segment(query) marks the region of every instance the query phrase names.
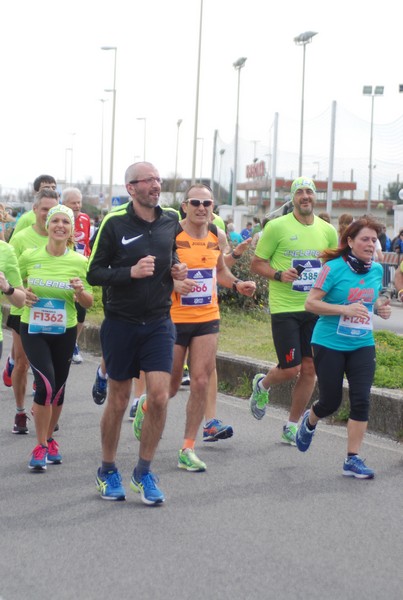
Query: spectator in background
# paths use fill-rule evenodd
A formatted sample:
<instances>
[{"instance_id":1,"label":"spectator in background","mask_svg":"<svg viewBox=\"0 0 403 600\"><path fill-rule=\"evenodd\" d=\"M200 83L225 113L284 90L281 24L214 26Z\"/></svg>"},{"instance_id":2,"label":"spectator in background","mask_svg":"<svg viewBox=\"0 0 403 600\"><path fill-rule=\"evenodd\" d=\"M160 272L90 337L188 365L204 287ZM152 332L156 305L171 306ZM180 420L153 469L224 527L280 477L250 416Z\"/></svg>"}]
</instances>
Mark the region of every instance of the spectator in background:
<instances>
[{"instance_id":1,"label":"spectator in background","mask_svg":"<svg viewBox=\"0 0 403 600\"><path fill-rule=\"evenodd\" d=\"M243 240L247 239L252 236L252 222L247 222L246 227L243 229L242 229L240 234Z\"/></svg>"},{"instance_id":2,"label":"spectator in background","mask_svg":"<svg viewBox=\"0 0 403 600\"><path fill-rule=\"evenodd\" d=\"M322 212L318 214L318 217L329 223L331 223L330 215L326 212Z\"/></svg>"},{"instance_id":3,"label":"spectator in background","mask_svg":"<svg viewBox=\"0 0 403 600\"><path fill-rule=\"evenodd\" d=\"M403 256L403 230L399 230L399 234L394 240L392 246L392 251L396 252L401 255Z\"/></svg>"},{"instance_id":4,"label":"spectator in background","mask_svg":"<svg viewBox=\"0 0 403 600\"><path fill-rule=\"evenodd\" d=\"M347 228L353 221L353 215L349 213L344 213L339 216L338 223L338 240L340 241L341 237L342 237L344 232Z\"/></svg>"},{"instance_id":5,"label":"spectator in background","mask_svg":"<svg viewBox=\"0 0 403 600\"><path fill-rule=\"evenodd\" d=\"M233 223L228 223L227 228L227 236L230 242L231 243L237 245L243 241L242 235L235 231L235 228Z\"/></svg>"},{"instance_id":6,"label":"spectator in background","mask_svg":"<svg viewBox=\"0 0 403 600\"><path fill-rule=\"evenodd\" d=\"M13 229L15 225L15 218L13 218L6 208L3 203L0 203L0 239L4 241L8 241L11 235Z\"/></svg>"},{"instance_id":7,"label":"spectator in background","mask_svg":"<svg viewBox=\"0 0 403 600\"><path fill-rule=\"evenodd\" d=\"M263 232L265 226L270 219L267 217L265 217L262 222L261 227L261 228L258 232L253 235L251 245L252 248L256 248L258 242Z\"/></svg>"},{"instance_id":8,"label":"spectator in background","mask_svg":"<svg viewBox=\"0 0 403 600\"><path fill-rule=\"evenodd\" d=\"M253 217L253 226L251 234L252 239L254 235L262 230L262 227L260 219L257 217Z\"/></svg>"},{"instance_id":9,"label":"spectator in background","mask_svg":"<svg viewBox=\"0 0 403 600\"><path fill-rule=\"evenodd\" d=\"M392 243L386 232L386 227L385 225L381 225L381 231L378 237L379 241L381 245L381 248L383 252L390 252L392 247Z\"/></svg>"}]
</instances>

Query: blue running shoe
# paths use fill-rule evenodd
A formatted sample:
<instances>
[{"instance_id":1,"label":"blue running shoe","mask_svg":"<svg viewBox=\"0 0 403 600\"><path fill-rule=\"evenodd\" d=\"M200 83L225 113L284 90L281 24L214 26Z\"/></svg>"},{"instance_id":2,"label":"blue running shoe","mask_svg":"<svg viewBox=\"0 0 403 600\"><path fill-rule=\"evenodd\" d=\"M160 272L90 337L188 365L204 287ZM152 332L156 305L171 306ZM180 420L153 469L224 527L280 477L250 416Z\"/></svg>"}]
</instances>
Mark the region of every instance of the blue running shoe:
<instances>
[{"instance_id":1,"label":"blue running shoe","mask_svg":"<svg viewBox=\"0 0 403 600\"><path fill-rule=\"evenodd\" d=\"M8 357L6 363L5 367L3 371L3 381L5 386L10 387L12 386L12 378L11 380L12 372L15 364L10 362L10 357Z\"/></svg>"},{"instance_id":2,"label":"blue running shoe","mask_svg":"<svg viewBox=\"0 0 403 600\"><path fill-rule=\"evenodd\" d=\"M92 396L94 401L97 405L101 405L104 403L107 396L107 379L100 376L97 368L96 378L92 390Z\"/></svg>"},{"instance_id":3,"label":"blue running shoe","mask_svg":"<svg viewBox=\"0 0 403 600\"><path fill-rule=\"evenodd\" d=\"M96 478L96 483L97 489L101 494L101 498L107 500L120 501L124 501L126 498L126 493L124 488L122 485L122 480L120 474L117 470L113 471L110 471L106 473L102 473L99 467Z\"/></svg>"},{"instance_id":4,"label":"blue running shoe","mask_svg":"<svg viewBox=\"0 0 403 600\"><path fill-rule=\"evenodd\" d=\"M366 466L364 461L358 455L354 455L356 456L347 457L344 462L343 467L343 475L357 478L362 479L373 479L375 474L373 470Z\"/></svg>"},{"instance_id":5,"label":"blue running shoe","mask_svg":"<svg viewBox=\"0 0 403 600\"><path fill-rule=\"evenodd\" d=\"M140 400L135 400L130 409L129 415L129 419L130 421L134 421L136 414L139 401Z\"/></svg>"},{"instance_id":6,"label":"blue running shoe","mask_svg":"<svg viewBox=\"0 0 403 600\"><path fill-rule=\"evenodd\" d=\"M49 440L48 441L48 453L46 459L47 464L61 464L62 462L62 457L59 451L59 446L57 442L53 438Z\"/></svg>"},{"instance_id":7,"label":"blue running shoe","mask_svg":"<svg viewBox=\"0 0 403 600\"><path fill-rule=\"evenodd\" d=\"M37 471L43 471L47 470L46 461L48 451L47 447L40 444L34 448L32 454L31 459L29 463L29 469Z\"/></svg>"},{"instance_id":8,"label":"blue running shoe","mask_svg":"<svg viewBox=\"0 0 403 600\"><path fill-rule=\"evenodd\" d=\"M301 424L296 433L295 442L298 449L302 452L306 452L310 446L315 430L309 430L307 426L308 417L309 417L310 410L307 410L304 414Z\"/></svg>"},{"instance_id":9,"label":"blue running shoe","mask_svg":"<svg viewBox=\"0 0 403 600\"><path fill-rule=\"evenodd\" d=\"M149 472L141 478L140 482L136 480L134 474L132 476L130 485L131 489L137 493L140 493L142 501L147 505L155 505L163 503L165 501L165 497L161 490L157 487L156 483L160 480L153 474Z\"/></svg>"},{"instance_id":10,"label":"blue running shoe","mask_svg":"<svg viewBox=\"0 0 403 600\"><path fill-rule=\"evenodd\" d=\"M221 439L227 439L233 436L233 428L229 425L224 425L221 420L216 419L212 419L204 426L203 431L203 442L213 442L217 441Z\"/></svg>"}]
</instances>

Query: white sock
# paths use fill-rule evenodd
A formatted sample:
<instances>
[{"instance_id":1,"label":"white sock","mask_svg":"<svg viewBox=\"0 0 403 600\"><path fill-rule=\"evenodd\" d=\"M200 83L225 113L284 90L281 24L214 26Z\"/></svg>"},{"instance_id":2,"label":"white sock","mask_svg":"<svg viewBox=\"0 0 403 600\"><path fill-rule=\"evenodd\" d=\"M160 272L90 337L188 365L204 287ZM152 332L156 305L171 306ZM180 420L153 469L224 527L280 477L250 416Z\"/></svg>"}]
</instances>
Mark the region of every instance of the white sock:
<instances>
[{"instance_id":1,"label":"white sock","mask_svg":"<svg viewBox=\"0 0 403 600\"><path fill-rule=\"evenodd\" d=\"M108 375L103 373L100 367L98 369L98 375L103 379L107 379L108 377Z\"/></svg>"},{"instance_id":2,"label":"white sock","mask_svg":"<svg viewBox=\"0 0 403 600\"><path fill-rule=\"evenodd\" d=\"M287 421L287 422L286 426L288 427L293 426L297 427L298 426L298 422Z\"/></svg>"},{"instance_id":3,"label":"white sock","mask_svg":"<svg viewBox=\"0 0 403 600\"><path fill-rule=\"evenodd\" d=\"M269 387L270 388L265 388L263 384L263 379L264 378L260 379L258 383L258 387L261 391L265 391L265 392L269 390L271 388Z\"/></svg>"}]
</instances>

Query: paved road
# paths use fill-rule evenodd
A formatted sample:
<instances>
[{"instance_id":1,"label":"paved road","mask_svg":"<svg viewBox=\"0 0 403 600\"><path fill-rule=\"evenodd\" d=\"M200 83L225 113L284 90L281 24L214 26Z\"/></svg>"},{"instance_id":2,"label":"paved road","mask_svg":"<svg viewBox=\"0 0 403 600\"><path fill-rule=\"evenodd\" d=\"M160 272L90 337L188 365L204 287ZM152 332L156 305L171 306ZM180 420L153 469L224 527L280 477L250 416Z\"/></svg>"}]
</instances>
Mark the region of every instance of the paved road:
<instances>
[{"instance_id":1,"label":"paved road","mask_svg":"<svg viewBox=\"0 0 403 600\"><path fill-rule=\"evenodd\" d=\"M26 466L35 441L33 429L28 436L12 436L13 404L11 391L0 384L1 472L0 600L40 600L54 597L60 600L93 600L101 598L203 600L207 597L236 600L273 599L345 600L376 599L401 600L403 585L403 447L387 439L368 435L362 452L377 475L373 481L357 481L340 475L345 449L345 429L321 424L310 451L305 455L278 442L285 413L272 407L264 420L258 423L249 415L246 401L227 396L219 395L219 415L234 426L234 438L214 444L198 443L197 452L208 465L207 473L187 473L176 468L176 456L182 437L187 392L181 391L170 405L167 425L154 465L167 499L162 507L147 508L127 486L138 451L128 420L124 423L118 460L128 492L127 503L102 502L95 491L94 480L100 457L99 422L103 410L92 402L90 394L97 358L85 354L85 363L71 369L65 408L58 437L63 455L63 465L49 467L45 474L30 473ZM2 365L11 339L6 330Z\"/></svg>"}]
</instances>

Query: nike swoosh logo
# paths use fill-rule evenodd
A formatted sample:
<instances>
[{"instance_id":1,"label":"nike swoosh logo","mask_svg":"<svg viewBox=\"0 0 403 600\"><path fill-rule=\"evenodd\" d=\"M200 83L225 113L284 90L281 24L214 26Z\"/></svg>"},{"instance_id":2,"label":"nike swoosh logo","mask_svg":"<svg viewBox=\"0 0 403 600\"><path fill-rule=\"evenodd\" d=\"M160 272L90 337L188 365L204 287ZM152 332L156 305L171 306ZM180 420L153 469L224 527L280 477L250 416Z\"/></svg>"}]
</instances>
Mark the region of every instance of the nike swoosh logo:
<instances>
[{"instance_id":1,"label":"nike swoosh logo","mask_svg":"<svg viewBox=\"0 0 403 600\"><path fill-rule=\"evenodd\" d=\"M126 245L142 237L144 235L142 234L139 235L132 238L127 239L125 238L127 237L123 236L121 241L122 243L122 245Z\"/></svg>"}]
</instances>

